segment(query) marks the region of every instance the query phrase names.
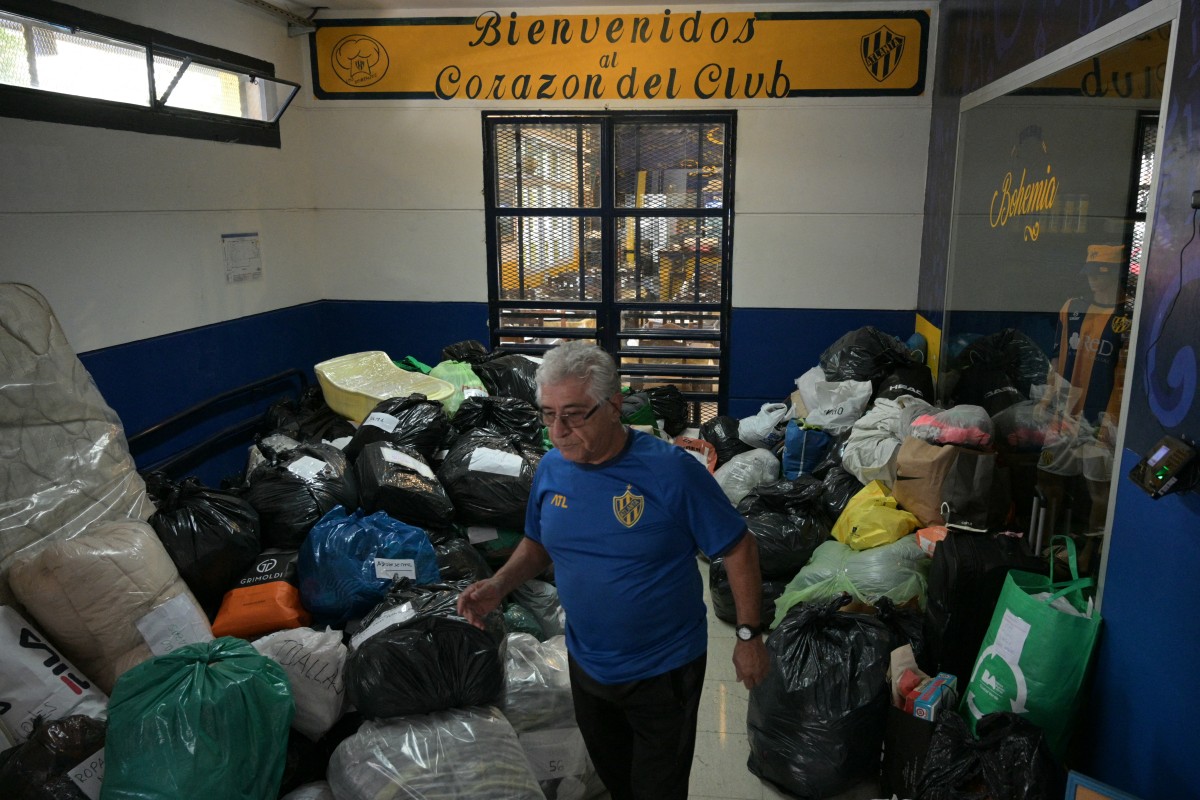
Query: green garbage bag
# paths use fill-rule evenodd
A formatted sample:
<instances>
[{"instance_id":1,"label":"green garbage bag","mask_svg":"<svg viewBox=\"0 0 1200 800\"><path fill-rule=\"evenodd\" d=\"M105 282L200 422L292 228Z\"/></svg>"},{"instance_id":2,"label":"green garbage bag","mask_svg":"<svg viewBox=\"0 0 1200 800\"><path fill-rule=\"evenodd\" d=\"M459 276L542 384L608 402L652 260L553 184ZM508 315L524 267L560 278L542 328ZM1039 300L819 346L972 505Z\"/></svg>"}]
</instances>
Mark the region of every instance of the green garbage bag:
<instances>
[{"instance_id":1,"label":"green garbage bag","mask_svg":"<svg viewBox=\"0 0 1200 800\"><path fill-rule=\"evenodd\" d=\"M132 668L118 678L110 699L105 749L106 769L100 800L197 800L204 797L225 800L276 800L284 768L289 729L295 710L287 675L275 661L258 653L247 641L225 636L210 642L189 644Z\"/></svg>"},{"instance_id":2,"label":"green garbage bag","mask_svg":"<svg viewBox=\"0 0 1200 800\"><path fill-rule=\"evenodd\" d=\"M482 381L476 374L468 363L454 360L444 360L428 371L430 376L446 381L454 387L454 393L445 403L448 414L453 417L466 397L477 396L487 396L488 392Z\"/></svg>"},{"instance_id":3,"label":"green garbage bag","mask_svg":"<svg viewBox=\"0 0 1200 800\"><path fill-rule=\"evenodd\" d=\"M1053 581L1053 555L1048 576L1013 569L1008 573L960 706L973 732L982 716L992 712L1012 712L1027 718L1045 732L1046 740L1055 756L1063 760L1102 620L1085 595L1093 579L1079 578L1074 543L1069 537L1057 536L1053 541L1065 544L1072 579L1060 582Z\"/></svg>"}]
</instances>

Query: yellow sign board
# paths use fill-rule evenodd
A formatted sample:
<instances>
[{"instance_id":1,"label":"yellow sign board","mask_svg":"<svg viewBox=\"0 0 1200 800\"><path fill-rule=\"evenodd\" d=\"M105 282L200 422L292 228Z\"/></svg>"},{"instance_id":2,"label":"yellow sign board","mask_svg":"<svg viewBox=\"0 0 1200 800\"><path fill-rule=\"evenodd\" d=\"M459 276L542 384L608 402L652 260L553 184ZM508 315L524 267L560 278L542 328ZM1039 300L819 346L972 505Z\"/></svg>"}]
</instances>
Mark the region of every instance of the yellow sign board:
<instances>
[{"instance_id":1,"label":"yellow sign board","mask_svg":"<svg viewBox=\"0 0 1200 800\"><path fill-rule=\"evenodd\" d=\"M527 16L512 12L486 11L475 17L319 20L310 39L316 97L326 99L371 98L556 102L564 100L748 100L808 96L918 95L924 92L929 16L927 11L851 13L665 11L654 14Z\"/></svg>"}]
</instances>

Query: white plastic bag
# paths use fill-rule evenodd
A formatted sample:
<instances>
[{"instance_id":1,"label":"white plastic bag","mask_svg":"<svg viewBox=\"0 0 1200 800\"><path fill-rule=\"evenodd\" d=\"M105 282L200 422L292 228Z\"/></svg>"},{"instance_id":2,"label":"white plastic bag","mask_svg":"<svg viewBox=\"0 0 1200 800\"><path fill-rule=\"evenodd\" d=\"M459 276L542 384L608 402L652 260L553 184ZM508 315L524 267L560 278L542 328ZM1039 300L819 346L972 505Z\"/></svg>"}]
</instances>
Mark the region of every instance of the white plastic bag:
<instances>
[{"instance_id":1,"label":"white plastic bag","mask_svg":"<svg viewBox=\"0 0 1200 800\"><path fill-rule=\"evenodd\" d=\"M335 800L335 797L329 784L324 781L318 781L300 786L283 796L280 800Z\"/></svg>"},{"instance_id":2,"label":"white plastic bag","mask_svg":"<svg viewBox=\"0 0 1200 800\"><path fill-rule=\"evenodd\" d=\"M808 412L805 422L806 426L819 428L833 435L844 433L862 416L871 398L872 386L870 381L847 380L843 381L828 381L822 368L815 366L795 381Z\"/></svg>"},{"instance_id":3,"label":"white plastic bag","mask_svg":"<svg viewBox=\"0 0 1200 800\"><path fill-rule=\"evenodd\" d=\"M718 469L714 476L729 500L736 505L758 485L776 480L780 477L780 461L771 451L760 448L755 449L736 455Z\"/></svg>"},{"instance_id":4,"label":"white plastic bag","mask_svg":"<svg viewBox=\"0 0 1200 800\"><path fill-rule=\"evenodd\" d=\"M764 403L757 414L740 420L738 432L739 438L749 446L771 449L783 440L786 427L789 418L788 407L785 403Z\"/></svg>"},{"instance_id":5,"label":"white plastic bag","mask_svg":"<svg viewBox=\"0 0 1200 800\"><path fill-rule=\"evenodd\" d=\"M347 653L341 632L331 629L320 632L307 627L276 632L254 641L253 645L258 652L277 662L288 676L296 708L291 727L314 741L320 739L340 718L343 710L345 693L343 671Z\"/></svg>"}]
</instances>

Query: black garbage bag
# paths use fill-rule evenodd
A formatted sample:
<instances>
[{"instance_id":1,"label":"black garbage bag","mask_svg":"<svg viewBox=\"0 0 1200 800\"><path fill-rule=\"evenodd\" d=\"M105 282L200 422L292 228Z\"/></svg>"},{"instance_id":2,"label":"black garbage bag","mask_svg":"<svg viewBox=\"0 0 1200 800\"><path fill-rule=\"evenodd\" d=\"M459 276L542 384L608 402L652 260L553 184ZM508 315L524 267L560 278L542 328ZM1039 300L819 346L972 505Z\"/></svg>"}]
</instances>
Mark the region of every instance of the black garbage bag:
<instances>
[{"instance_id":1,"label":"black garbage bag","mask_svg":"<svg viewBox=\"0 0 1200 800\"><path fill-rule=\"evenodd\" d=\"M456 602L461 590L449 584L417 585L401 579L383 601L364 617L351 637L345 673L348 700L368 719L428 713L453 708L496 703L504 688L503 655L500 648L506 634L500 610L493 611L485 619L482 631L457 615Z\"/></svg>"},{"instance_id":2,"label":"black garbage bag","mask_svg":"<svg viewBox=\"0 0 1200 800\"><path fill-rule=\"evenodd\" d=\"M758 548L760 569L764 579L787 582L793 579L808 562L819 545L829 540L832 527L821 508L814 508L811 513L766 511L746 518L748 529L755 537Z\"/></svg>"},{"instance_id":3,"label":"black garbage bag","mask_svg":"<svg viewBox=\"0 0 1200 800\"><path fill-rule=\"evenodd\" d=\"M533 406L537 405L535 374L538 366L535 362L520 354L493 354L488 360L472 364L472 369L484 384L491 396L514 397L525 401Z\"/></svg>"},{"instance_id":4,"label":"black garbage bag","mask_svg":"<svg viewBox=\"0 0 1200 800\"><path fill-rule=\"evenodd\" d=\"M244 497L259 514L263 548L299 549L308 531L327 513L338 505L350 510L358 508L358 490L353 470L345 455L335 447L321 443L307 443L282 455L281 459L260 465L248 478L249 486Z\"/></svg>"},{"instance_id":5,"label":"black garbage bag","mask_svg":"<svg viewBox=\"0 0 1200 800\"><path fill-rule=\"evenodd\" d=\"M537 408L524 400L513 397L486 396L465 398L452 422L454 428L461 433L479 429L487 429L503 435L516 435L534 442L540 442L542 435L542 423Z\"/></svg>"},{"instance_id":6,"label":"black garbage bag","mask_svg":"<svg viewBox=\"0 0 1200 800\"><path fill-rule=\"evenodd\" d=\"M677 436L688 427L689 417L689 411L688 404L678 387L674 385L666 385L644 389L650 400L657 418L663 420L663 430L672 437Z\"/></svg>"},{"instance_id":7,"label":"black garbage bag","mask_svg":"<svg viewBox=\"0 0 1200 800\"><path fill-rule=\"evenodd\" d=\"M450 423L441 402L430 400L422 393L415 393L404 397L389 398L377 404L365 419L344 449L347 457L353 462L365 446L374 442L384 442L395 447L411 447L427 460L432 459Z\"/></svg>"},{"instance_id":8,"label":"black garbage bag","mask_svg":"<svg viewBox=\"0 0 1200 800\"><path fill-rule=\"evenodd\" d=\"M715 615L723 621L733 624L737 622L736 608L723 559L719 557L709 561L709 584L711 601ZM783 592L788 582L763 579L760 624L767 627L773 623L775 614L775 601Z\"/></svg>"},{"instance_id":9,"label":"black garbage bag","mask_svg":"<svg viewBox=\"0 0 1200 800\"><path fill-rule=\"evenodd\" d=\"M809 475L799 475L793 479L781 479L757 485L738 502L737 509L743 516L751 516L767 512L787 512L808 510L819 504L823 491L822 482Z\"/></svg>"},{"instance_id":10,"label":"black garbage bag","mask_svg":"<svg viewBox=\"0 0 1200 800\"><path fill-rule=\"evenodd\" d=\"M432 457L428 461L430 465L435 471L439 469L450 449L457 440L460 434L451 424L445 431Z\"/></svg>"},{"instance_id":11,"label":"black garbage bag","mask_svg":"<svg viewBox=\"0 0 1200 800\"><path fill-rule=\"evenodd\" d=\"M442 581L467 581L474 582L493 575L492 571L480 552L466 538L452 537L434 546Z\"/></svg>"},{"instance_id":12,"label":"black garbage bag","mask_svg":"<svg viewBox=\"0 0 1200 800\"><path fill-rule=\"evenodd\" d=\"M700 437L713 445L717 454L717 464L718 468L735 456L741 453L750 451L754 448L740 439L738 435L740 424L738 419L727 416L717 416L700 426Z\"/></svg>"},{"instance_id":13,"label":"black garbage bag","mask_svg":"<svg viewBox=\"0 0 1200 800\"><path fill-rule=\"evenodd\" d=\"M273 403L265 413L260 429L262 433L282 432L299 441L331 441L346 436L353 436L355 427L327 405L320 386L313 386L305 390L298 401L288 398Z\"/></svg>"},{"instance_id":14,"label":"black garbage bag","mask_svg":"<svg viewBox=\"0 0 1200 800\"><path fill-rule=\"evenodd\" d=\"M924 363L912 362L907 364L897 365L881 379L872 396L871 403L882 398L894 400L902 396L913 396L932 404L936 398L935 388L930 368Z\"/></svg>"},{"instance_id":15,"label":"black garbage bag","mask_svg":"<svg viewBox=\"0 0 1200 800\"><path fill-rule=\"evenodd\" d=\"M852 497L864 488L864 484L855 476L839 465L827 471L822 481L823 488L822 501L830 518L836 520L841 514Z\"/></svg>"},{"instance_id":16,"label":"black garbage bag","mask_svg":"<svg viewBox=\"0 0 1200 800\"><path fill-rule=\"evenodd\" d=\"M483 428L461 435L450 449L436 475L454 504L459 523L523 529L526 509L534 473L543 454L540 448L517 436L504 436Z\"/></svg>"},{"instance_id":17,"label":"black garbage bag","mask_svg":"<svg viewBox=\"0 0 1200 800\"><path fill-rule=\"evenodd\" d=\"M1051 367L1049 359L1037 343L1027 335L1017 329L1007 328L974 340L950 362L949 371L954 374L955 383L954 396L963 391L975 391L974 386L985 387L989 385L1010 385L1015 388L1021 399L1029 399L1032 386L1046 383ZM968 381L968 374L978 370L982 377L973 381ZM987 406L982 402L961 400L960 402ZM968 388L960 389L966 380Z\"/></svg>"},{"instance_id":18,"label":"black garbage bag","mask_svg":"<svg viewBox=\"0 0 1200 800\"><path fill-rule=\"evenodd\" d=\"M262 549L258 514L248 502L232 492L207 488L194 476L177 483L162 473L150 473L144 476L148 492L157 510L149 520L182 577L210 619L214 619L225 594L256 559Z\"/></svg>"},{"instance_id":19,"label":"black garbage bag","mask_svg":"<svg viewBox=\"0 0 1200 800\"><path fill-rule=\"evenodd\" d=\"M441 361L451 360L475 364L485 360L489 357L489 351L481 342L472 339L462 341L445 346L441 352Z\"/></svg>"},{"instance_id":20,"label":"black garbage bag","mask_svg":"<svg viewBox=\"0 0 1200 800\"><path fill-rule=\"evenodd\" d=\"M871 326L865 326L844 335L826 349L821 355L819 361L828 381L862 380L870 380L877 388L883 378L897 368L908 366L912 361L908 347L898 339Z\"/></svg>"},{"instance_id":21,"label":"black garbage bag","mask_svg":"<svg viewBox=\"0 0 1200 800\"><path fill-rule=\"evenodd\" d=\"M938 718L919 782L917 796L923 800L966 800L985 797L995 800L1057 800L1065 795L1065 775L1052 754L1041 729L1023 717L1009 713L986 714L977 724L978 738L973 736L965 720L959 714L946 714Z\"/></svg>"},{"instance_id":22,"label":"black garbage bag","mask_svg":"<svg viewBox=\"0 0 1200 800\"><path fill-rule=\"evenodd\" d=\"M454 507L432 468L416 450L406 446L395 446L382 442L367 444L357 458L354 468L359 488L361 506L368 513L383 511L393 518L420 527L447 527L453 523Z\"/></svg>"},{"instance_id":23,"label":"black garbage bag","mask_svg":"<svg viewBox=\"0 0 1200 800\"><path fill-rule=\"evenodd\" d=\"M620 418L623 423L634 425L649 425L657 428L657 417L649 396L646 392L640 391L636 392L629 392L623 395L620 413Z\"/></svg>"},{"instance_id":24,"label":"black garbage bag","mask_svg":"<svg viewBox=\"0 0 1200 800\"><path fill-rule=\"evenodd\" d=\"M920 664L925 649L924 626L924 613L917 607L911 604L898 605L889 598L885 596L875 599L874 606L878 616L893 634L893 649L907 645L911 645L916 660Z\"/></svg>"},{"instance_id":25,"label":"black garbage bag","mask_svg":"<svg viewBox=\"0 0 1200 800\"><path fill-rule=\"evenodd\" d=\"M772 665L763 683L751 689L747 717L750 750L749 771L801 798L822 798L840 794L864 780L878 776L882 741L890 696L886 678L893 635L875 615L837 611L850 600L847 594L831 600L795 605L766 640Z\"/></svg>"},{"instance_id":26,"label":"black garbage bag","mask_svg":"<svg viewBox=\"0 0 1200 800\"><path fill-rule=\"evenodd\" d=\"M74 715L49 722L42 718L35 720L33 730L26 741L6 751L0 765L0 795L7 800L84 800L98 796L104 772L105 722L83 715Z\"/></svg>"}]
</instances>

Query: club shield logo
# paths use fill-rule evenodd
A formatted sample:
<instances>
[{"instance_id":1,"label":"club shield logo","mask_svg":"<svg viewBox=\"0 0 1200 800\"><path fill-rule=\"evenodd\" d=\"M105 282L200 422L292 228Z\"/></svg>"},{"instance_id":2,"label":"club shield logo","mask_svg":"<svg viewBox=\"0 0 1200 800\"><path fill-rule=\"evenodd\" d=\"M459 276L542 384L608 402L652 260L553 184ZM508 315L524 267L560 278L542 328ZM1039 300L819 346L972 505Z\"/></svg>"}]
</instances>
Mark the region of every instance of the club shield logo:
<instances>
[{"instance_id":1,"label":"club shield logo","mask_svg":"<svg viewBox=\"0 0 1200 800\"><path fill-rule=\"evenodd\" d=\"M622 495L613 497L613 509L616 519L627 528L632 528L640 519L644 511L645 503L644 496L632 494L631 485L627 485L626 492Z\"/></svg>"},{"instance_id":2,"label":"club shield logo","mask_svg":"<svg viewBox=\"0 0 1200 800\"><path fill-rule=\"evenodd\" d=\"M885 25L861 38L861 55L864 65L870 74L879 82L883 82L897 69L904 53L906 37L897 34Z\"/></svg>"}]
</instances>

